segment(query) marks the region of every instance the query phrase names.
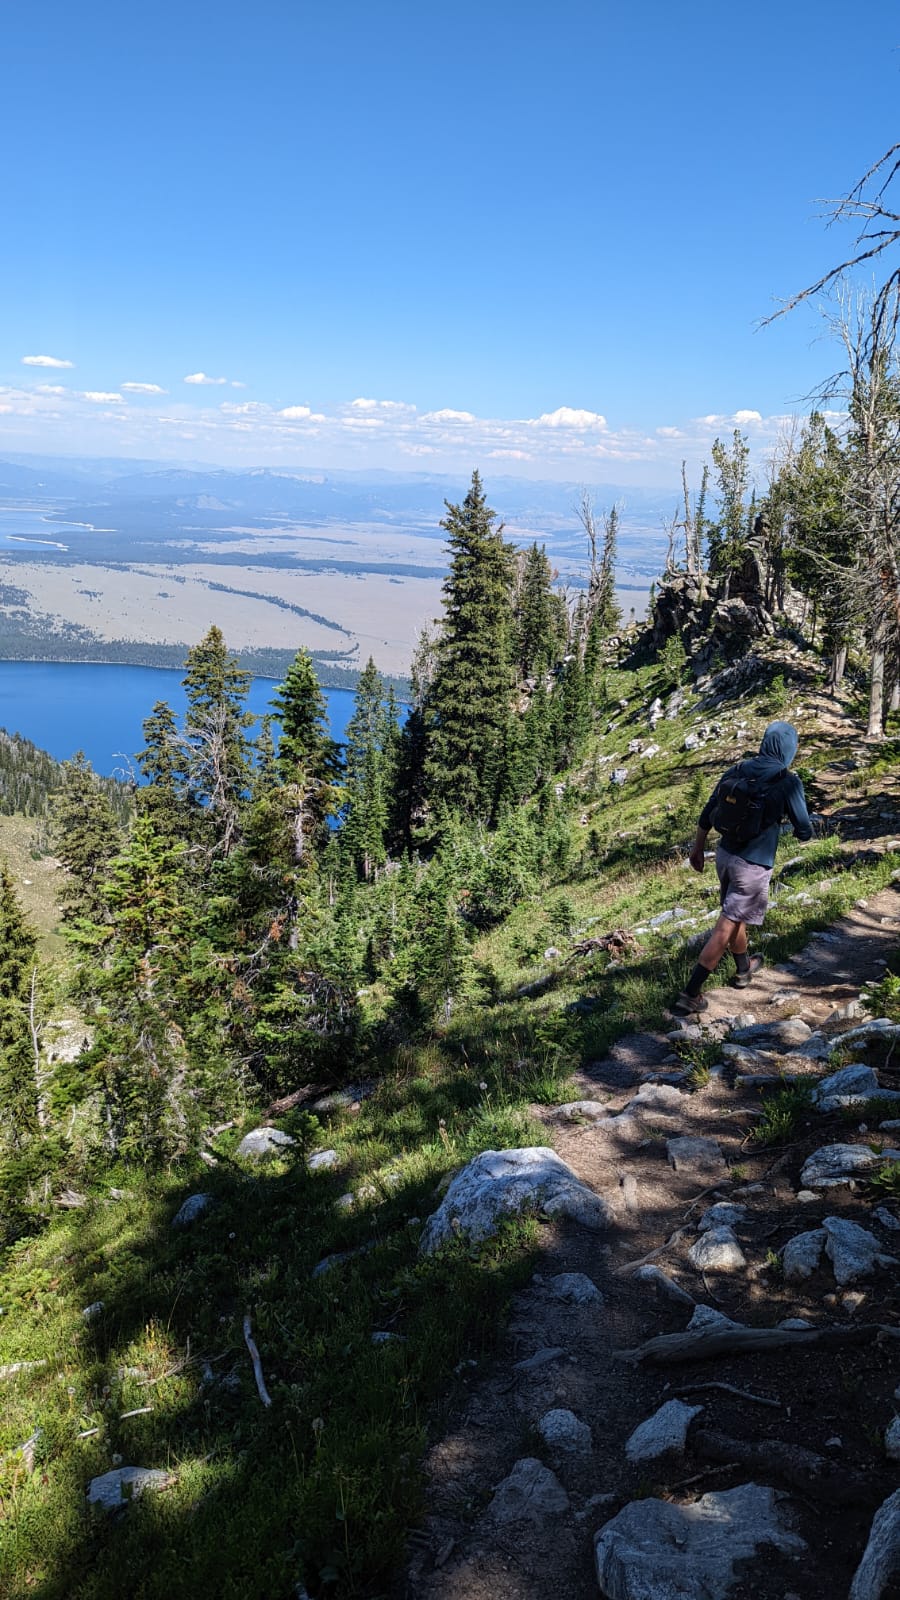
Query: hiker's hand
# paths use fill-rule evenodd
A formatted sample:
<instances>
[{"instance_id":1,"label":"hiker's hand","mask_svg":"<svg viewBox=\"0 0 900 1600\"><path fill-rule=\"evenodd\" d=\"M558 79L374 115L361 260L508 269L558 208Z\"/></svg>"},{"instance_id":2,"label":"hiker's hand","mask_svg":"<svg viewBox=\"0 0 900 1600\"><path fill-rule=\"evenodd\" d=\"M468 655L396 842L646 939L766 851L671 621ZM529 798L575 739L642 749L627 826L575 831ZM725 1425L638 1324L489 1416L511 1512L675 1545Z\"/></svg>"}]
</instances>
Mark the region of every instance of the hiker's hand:
<instances>
[{"instance_id":1,"label":"hiker's hand","mask_svg":"<svg viewBox=\"0 0 900 1600\"><path fill-rule=\"evenodd\" d=\"M696 841L689 854L688 859L691 867L697 872L702 874L705 870L706 862L704 845Z\"/></svg>"}]
</instances>

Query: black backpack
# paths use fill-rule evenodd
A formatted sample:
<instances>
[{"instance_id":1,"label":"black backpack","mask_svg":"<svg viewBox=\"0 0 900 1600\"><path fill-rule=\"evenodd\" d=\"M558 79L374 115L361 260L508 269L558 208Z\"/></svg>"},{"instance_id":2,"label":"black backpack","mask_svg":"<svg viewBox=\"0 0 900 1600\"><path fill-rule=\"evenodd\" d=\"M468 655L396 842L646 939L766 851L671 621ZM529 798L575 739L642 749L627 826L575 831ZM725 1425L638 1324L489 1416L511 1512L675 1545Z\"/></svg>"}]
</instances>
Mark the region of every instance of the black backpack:
<instances>
[{"instance_id":1,"label":"black backpack","mask_svg":"<svg viewBox=\"0 0 900 1600\"><path fill-rule=\"evenodd\" d=\"M776 817L774 811L775 790L785 777L787 768L768 778L747 773L744 762L723 777L718 786L711 825L720 833L742 845L760 835L772 822L781 820L781 806Z\"/></svg>"}]
</instances>

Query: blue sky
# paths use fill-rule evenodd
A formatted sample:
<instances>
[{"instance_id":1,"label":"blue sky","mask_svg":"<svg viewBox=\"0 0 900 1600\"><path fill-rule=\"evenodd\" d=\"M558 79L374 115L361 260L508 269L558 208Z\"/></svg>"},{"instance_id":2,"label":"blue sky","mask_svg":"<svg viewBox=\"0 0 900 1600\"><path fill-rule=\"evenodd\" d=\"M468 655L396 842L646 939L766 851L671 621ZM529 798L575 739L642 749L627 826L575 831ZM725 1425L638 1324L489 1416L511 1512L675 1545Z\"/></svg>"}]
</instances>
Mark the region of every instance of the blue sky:
<instances>
[{"instance_id":1,"label":"blue sky","mask_svg":"<svg viewBox=\"0 0 900 1600\"><path fill-rule=\"evenodd\" d=\"M758 320L836 259L850 239L824 227L816 200L843 192L899 134L900 14L889 0L871 0L855 14L833 0L760 0L752 9L704 0L638 0L627 8L600 0L457 0L443 6L405 0L178 0L137 7L101 0L14 0L5 10L0 82L1 200L6 246L0 258L0 450L129 454L247 464L501 471L571 479L666 484L737 417L763 454L788 414L835 363L812 310L757 331Z\"/></svg>"}]
</instances>

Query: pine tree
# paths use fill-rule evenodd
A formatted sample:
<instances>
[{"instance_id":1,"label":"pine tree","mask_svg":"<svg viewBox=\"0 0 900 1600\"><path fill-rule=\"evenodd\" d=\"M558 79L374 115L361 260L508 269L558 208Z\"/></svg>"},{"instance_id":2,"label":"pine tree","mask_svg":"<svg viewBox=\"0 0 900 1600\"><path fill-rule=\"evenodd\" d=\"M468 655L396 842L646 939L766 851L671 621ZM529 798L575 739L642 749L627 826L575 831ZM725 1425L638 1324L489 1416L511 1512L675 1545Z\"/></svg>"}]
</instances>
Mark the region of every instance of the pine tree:
<instances>
[{"instance_id":1,"label":"pine tree","mask_svg":"<svg viewBox=\"0 0 900 1600\"><path fill-rule=\"evenodd\" d=\"M433 811L441 809L489 821L495 818L503 785L512 684L511 552L494 524L495 516L486 503L477 471L462 506L447 504L448 513L441 525L447 532L451 555L450 573L443 587L444 614L436 648L435 676L428 696L426 714L429 748L426 764L428 799Z\"/></svg>"},{"instance_id":2,"label":"pine tree","mask_svg":"<svg viewBox=\"0 0 900 1600\"><path fill-rule=\"evenodd\" d=\"M61 890L64 921L72 923L81 916L101 921L107 912L103 884L106 873L121 844L121 834L107 793L101 785L84 753L78 751L70 762L63 763L64 779L63 786L54 799L51 834L54 848L66 873Z\"/></svg>"},{"instance_id":3,"label":"pine tree","mask_svg":"<svg viewBox=\"0 0 900 1600\"><path fill-rule=\"evenodd\" d=\"M237 658L228 651L220 628L212 626L202 640L188 652L184 685L187 696L186 735L189 749L188 776L192 799L202 805L203 835L212 834L212 849L227 856L238 842L240 810L250 783L250 760L248 730L254 719L245 707L251 676L239 667Z\"/></svg>"},{"instance_id":4,"label":"pine tree","mask_svg":"<svg viewBox=\"0 0 900 1600\"><path fill-rule=\"evenodd\" d=\"M0 1143L8 1149L18 1148L38 1129L40 1121L40 1087L37 1081L32 1013L36 989L37 968L36 961L37 939L18 903L9 868L0 863Z\"/></svg>"},{"instance_id":5,"label":"pine tree","mask_svg":"<svg viewBox=\"0 0 900 1600\"><path fill-rule=\"evenodd\" d=\"M514 604L514 643L516 664L521 679L527 679L545 672L558 661L565 647L567 622L563 598L553 588L553 572L544 547L539 547L535 541L529 549L518 557L516 593Z\"/></svg>"},{"instance_id":6,"label":"pine tree","mask_svg":"<svg viewBox=\"0 0 900 1600\"><path fill-rule=\"evenodd\" d=\"M187 775L185 769L185 746L180 736L174 712L166 702L161 701L154 704L151 714L143 723L145 747L137 758L145 783L137 792L137 809L140 814L151 818L157 836L172 839L184 837L190 825L190 808L187 796Z\"/></svg>"},{"instance_id":7,"label":"pine tree","mask_svg":"<svg viewBox=\"0 0 900 1600\"><path fill-rule=\"evenodd\" d=\"M388 822L388 765L391 754L391 720L384 702L384 682L371 657L357 685L354 712L347 727L345 739L346 795L346 815L342 830L343 843L359 873L367 882L386 858L385 840Z\"/></svg>"},{"instance_id":8,"label":"pine tree","mask_svg":"<svg viewBox=\"0 0 900 1600\"><path fill-rule=\"evenodd\" d=\"M335 813L340 803L338 780L340 772L340 751L328 732L326 703L318 682L309 652L302 648L297 654L272 702L273 710L280 729L276 767L291 817L294 859L296 864L309 863L327 833L328 818Z\"/></svg>"}]
</instances>

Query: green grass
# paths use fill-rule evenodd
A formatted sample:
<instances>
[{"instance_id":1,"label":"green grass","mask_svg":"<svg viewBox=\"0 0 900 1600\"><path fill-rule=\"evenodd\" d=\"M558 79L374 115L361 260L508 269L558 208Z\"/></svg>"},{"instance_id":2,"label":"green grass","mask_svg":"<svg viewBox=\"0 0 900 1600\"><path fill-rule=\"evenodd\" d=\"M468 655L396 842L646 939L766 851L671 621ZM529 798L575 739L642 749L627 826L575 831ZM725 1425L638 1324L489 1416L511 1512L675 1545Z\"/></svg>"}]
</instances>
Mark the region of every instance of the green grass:
<instances>
[{"instance_id":1,"label":"green grass","mask_svg":"<svg viewBox=\"0 0 900 1600\"><path fill-rule=\"evenodd\" d=\"M798 1131L811 1106L812 1084L796 1080L765 1096L762 1103L762 1116L758 1119L752 1134L753 1143L759 1145L775 1145L788 1142Z\"/></svg>"}]
</instances>

